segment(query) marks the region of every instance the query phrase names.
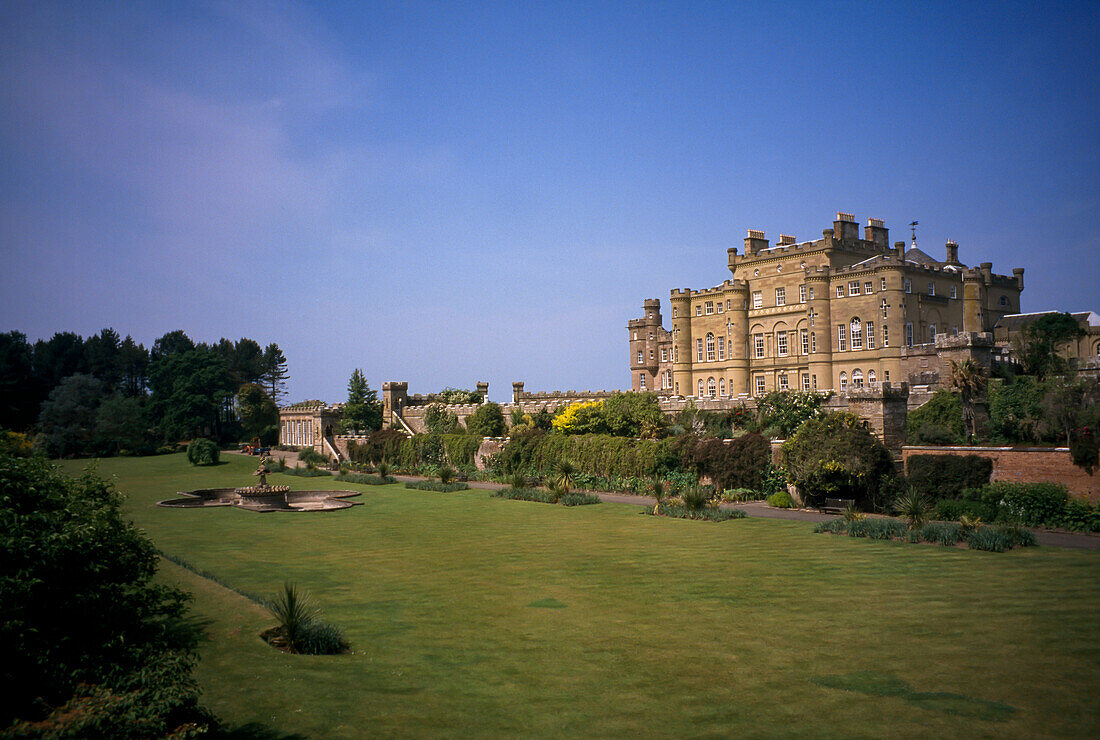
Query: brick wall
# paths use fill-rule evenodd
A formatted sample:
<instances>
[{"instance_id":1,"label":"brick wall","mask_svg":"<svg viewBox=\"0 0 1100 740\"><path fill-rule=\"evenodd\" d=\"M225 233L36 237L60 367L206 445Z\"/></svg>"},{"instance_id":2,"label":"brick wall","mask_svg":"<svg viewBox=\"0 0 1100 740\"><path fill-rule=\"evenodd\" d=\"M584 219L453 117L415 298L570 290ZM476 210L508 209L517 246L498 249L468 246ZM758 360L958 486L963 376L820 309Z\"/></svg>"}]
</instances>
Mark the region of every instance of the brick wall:
<instances>
[{"instance_id":1,"label":"brick wall","mask_svg":"<svg viewBox=\"0 0 1100 740\"><path fill-rule=\"evenodd\" d=\"M907 473L909 456L936 454L977 455L993 459L992 481L1032 482L1055 482L1064 484L1072 496L1095 503L1100 501L1100 473L1090 476L1083 470L1073 465L1068 448L956 447L904 446L901 452Z\"/></svg>"}]
</instances>

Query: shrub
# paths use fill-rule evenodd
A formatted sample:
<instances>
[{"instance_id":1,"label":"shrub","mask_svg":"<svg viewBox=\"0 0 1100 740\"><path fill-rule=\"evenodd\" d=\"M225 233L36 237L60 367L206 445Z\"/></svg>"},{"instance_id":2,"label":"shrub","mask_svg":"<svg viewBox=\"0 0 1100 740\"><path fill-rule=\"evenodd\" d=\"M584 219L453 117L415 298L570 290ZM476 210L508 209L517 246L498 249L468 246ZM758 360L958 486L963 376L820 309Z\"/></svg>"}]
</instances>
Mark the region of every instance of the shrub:
<instances>
[{"instance_id":1,"label":"shrub","mask_svg":"<svg viewBox=\"0 0 1100 740\"><path fill-rule=\"evenodd\" d=\"M932 543L936 543L945 546L953 546L961 541L963 535L962 529L959 525L954 523L934 522L927 522L919 530L921 540Z\"/></svg>"},{"instance_id":2,"label":"shrub","mask_svg":"<svg viewBox=\"0 0 1100 740\"><path fill-rule=\"evenodd\" d=\"M770 443L759 434L747 433L729 442L716 439L705 439L689 443L689 453L692 466L699 474L708 476L718 489L738 487L759 489L771 459Z\"/></svg>"},{"instance_id":3,"label":"shrub","mask_svg":"<svg viewBox=\"0 0 1100 740\"><path fill-rule=\"evenodd\" d=\"M475 412L466 419L466 426L469 434L481 437L499 437L504 435L506 431L506 426L501 405L491 402L485 402L479 406Z\"/></svg>"},{"instance_id":4,"label":"shrub","mask_svg":"<svg viewBox=\"0 0 1100 740\"><path fill-rule=\"evenodd\" d=\"M465 490L469 490L469 485L464 482L446 483L430 481L420 481L416 482L409 482L405 483L405 488L441 492L452 492Z\"/></svg>"},{"instance_id":5,"label":"shrub","mask_svg":"<svg viewBox=\"0 0 1100 740\"><path fill-rule=\"evenodd\" d=\"M287 468L281 472L284 474L299 477L319 477L329 476L333 475L330 471L313 468Z\"/></svg>"},{"instance_id":6,"label":"shrub","mask_svg":"<svg viewBox=\"0 0 1100 740\"><path fill-rule=\"evenodd\" d=\"M455 471L451 468L447 466L442 466L437 471L437 475L441 483L446 484L450 483L455 478Z\"/></svg>"},{"instance_id":7,"label":"shrub","mask_svg":"<svg viewBox=\"0 0 1100 740\"><path fill-rule=\"evenodd\" d=\"M283 593L268 602L265 607L277 621L281 636L287 650L291 652L298 652L298 642L303 628L314 620L317 614L317 609L308 595L300 592L294 584L287 582L284 586Z\"/></svg>"},{"instance_id":8,"label":"shrub","mask_svg":"<svg viewBox=\"0 0 1100 740\"><path fill-rule=\"evenodd\" d=\"M597 495L578 493L570 493L561 496L559 502L564 506L569 506L590 505L602 503L602 501Z\"/></svg>"},{"instance_id":9,"label":"shrub","mask_svg":"<svg viewBox=\"0 0 1100 740\"><path fill-rule=\"evenodd\" d=\"M187 457L189 462L193 465L214 465L219 461L220 451L216 443L212 440L204 438L200 438L192 441L187 448Z\"/></svg>"},{"instance_id":10,"label":"shrub","mask_svg":"<svg viewBox=\"0 0 1100 740\"><path fill-rule=\"evenodd\" d=\"M906 519L911 529L917 529L929 515L931 508L928 499L922 494L912 489L896 499L893 505L894 512Z\"/></svg>"},{"instance_id":11,"label":"shrub","mask_svg":"<svg viewBox=\"0 0 1100 740\"><path fill-rule=\"evenodd\" d=\"M970 533L967 539L968 547L975 550L981 550L997 552L1001 552L1011 548L1010 540L1001 532L991 527L981 527Z\"/></svg>"},{"instance_id":12,"label":"shrub","mask_svg":"<svg viewBox=\"0 0 1100 740\"><path fill-rule=\"evenodd\" d=\"M945 498L958 499L964 489L978 487L988 484L994 463L991 459L975 455L949 455L914 455L909 458L907 465L907 479L910 485L920 493L933 500Z\"/></svg>"},{"instance_id":13,"label":"shrub","mask_svg":"<svg viewBox=\"0 0 1100 740\"><path fill-rule=\"evenodd\" d=\"M706 506L710 498L709 492L699 487L693 487L682 492L681 499L685 508L694 511L700 510Z\"/></svg>"},{"instance_id":14,"label":"shrub","mask_svg":"<svg viewBox=\"0 0 1100 740\"><path fill-rule=\"evenodd\" d=\"M904 537L907 531L906 525L897 519L885 518L869 518L857 523L849 523L849 535L853 526L860 527L865 532L862 536L878 540L890 540Z\"/></svg>"},{"instance_id":15,"label":"shrub","mask_svg":"<svg viewBox=\"0 0 1100 740\"><path fill-rule=\"evenodd\" d=\"M969 489L965 495L970 498L996 508L996 519L1017 522L1026 526L1056 526L1063 520L1069 495L1064 485L1053 483L1037 483L995 482L978 489Z\"/></svg>"},{"instance_id":16,"label":"shrub","mask_svg":"<svg viewBox=\"0 0 1100 740\"><path fill-rule=\"evenodd\" d=\"M495 497L516 500L531 501L545 503L555 503L557 499L555 495L549 491L533 488L508 488L494 491L489 495Z\"/></svg>"},{"instance_id":17,"label":"shrub","mask_svg":"<svg viewBox=\"0 0 1100 740\"><path fill-rule=\"evenodd\" d=\"M963 517L978 518L992 520L996 518L997 510L979 501L960 499L942 499L935 504L935 515L937 519L957 521Z\"/></svg>"},{"instance_id":18,"label":"shrub","mask_svg":"<svg viewBox=\"0 0 1100 740\"><path fill-rule=\"evenodd\" d=\"M312 655L328 655L345 653L349 651L350 646L339 628L329 623L313 621L303 626L299 631L297 639L298 653Z\"/></svg>"},{"instance_id":19,"label":"shrub","mask_svg":"<svg viewBox=\"0 0 1100 740\"><path fill-rule=\"evenodd\" d=\"M966 441L961 400L959 394L946 389L941 389L935 393L928 402L907 414L906 421L907 440L911 444L960 444Z\"/></svg>"},{"instance_id":20,"label":"shrub","mask_svg":"<svg viewBox=\"0 0 1100 740\"><path fill-rule=\"evenodd\" d=\"M366 485L379 485L396 483L396 479L388 476L384 477L366 474L342 474L335 479L340 482L356 483Z\"/></svg>"},{"instance_id":21,"label":"shrub","mask_svg":"<svg viewBox=\"0 0 1100 740\"><path fill-rule=\"evenodd\" d=\"M793 508L794 503L789 493L785 490L779 491L767 497L766 502L771 506L777 508L788 509Z\"/></svg>"},{"instance_id":22,"label":"shrub","mask_svg":"<svg viewBox=\"0 0 1100 740\"><path fill-rule=\"evenodd\" d=\"M304 462L308 465L320 465L327 462L326 458L311 447L304 447L299 452L297 458L300 462Z\"/></svg>"},{"instance_id":23,"label":"shrub","mask_svg":"<svg viewBox=\"0 0 1100 740\"><path fill-rule=\"evenodd\" d=\"M744 518L746 517L745 511L733 508L727 509L706 507L695 509L680 505L669 503L662 503L656 512L651 511L647 507L642 510L642 514L664 516L675 518L718 522Z\"/></svg>"},{"instance_id":24,"label":"shrub","mask_svg":"<svg viewBox=\"0 0 1100 740\"><path fill-rule=\"evenodd\" d=\"M1091 506L1087 503L1071 498L1066 503L1061 525L1073 531L1092 532L1100 532L1100 510Z\"/></svg>"},{"instance_id":25,"label":"shrub","mask_svg":"<svg viewBox=\"0 0 1100 740\"><path fill-rule=\"evenodd\" d=\"M874 435L853 414L827 413L805 421L794 435L783 444L784 465L787 469L790 480L798 486L806 503L813 506L822 504L825 498L845 498L857 500L863 508L873 508L878 504L877 495L882 477L894 471L890 453Z\"/></svg>"},{"instance_id":26,"label":"shrub","mask_svg":"<svg viewBox=\"0 0 1100 740\"><path fill-rule=\"evenodd\" d=\"M460 430L460 424L457 415L439 403L432 403L425 411L423 419L426 430L431 434L455 434Z\"/></svg>"}]
</instances>

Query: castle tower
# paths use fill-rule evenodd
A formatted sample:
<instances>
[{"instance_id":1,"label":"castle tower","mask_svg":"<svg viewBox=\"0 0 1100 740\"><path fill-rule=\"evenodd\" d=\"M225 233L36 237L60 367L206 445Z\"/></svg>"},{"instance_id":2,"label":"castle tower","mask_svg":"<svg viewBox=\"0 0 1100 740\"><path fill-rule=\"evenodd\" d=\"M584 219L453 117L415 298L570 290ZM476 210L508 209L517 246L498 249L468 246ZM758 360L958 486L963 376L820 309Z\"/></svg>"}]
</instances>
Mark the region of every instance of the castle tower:
<instances>
[{"instance_id":1,"label":"castle tower","mask_svg":"<svg viewBox=\"0 0 1100 740\"><path fill-rule=\"evenodd\" d=\"M694 395L692 388L692 334L690 317L691 299L691 289L671 290L670 301L672 309L673 379L674 393L678 395Z\"/></svg>"},{"instance_id":2,"label":"castle tower","mask_svg":"<svg viewBox=\"0 0 1100 740\"><path fill-rule=\"evenodd\" d=\"M643 390L655 390L658 386L658 342L661 334L662 324L659 299L646 299L643 303L643 318L628 321L630 359L632 375L632 389L636 391Z\"/></svg>"},{"instance_id":3,"label":"castle tower","mask_svg":"<svg viewBox=\"0 0 1100 740\"><path fill-rule=\"evenodd\" d=\"M812 271L807 270L805 277L808 290L813 297L808 300L810 317L811 350L808 365L811 378L816 384L811 388L823 390L833 388L832 365L832 327L830 289L830 267L824 266Z\"/></svg>"},{"instance_id":4,"label":"castle tower","mask_svg":"<svg viewBox=\"0 0 1100 740\"><path fill-rule=\"evenodd\" d=\"M746 349L749 341L748 306L749 286L743 281L730 281L724 292L725 299L729 301L729 307L726 312L728 349L726 371L729 384L729 395L733 396L748 392L750 379L749 370L750 361Z\"/></svg>"}]
</instances>

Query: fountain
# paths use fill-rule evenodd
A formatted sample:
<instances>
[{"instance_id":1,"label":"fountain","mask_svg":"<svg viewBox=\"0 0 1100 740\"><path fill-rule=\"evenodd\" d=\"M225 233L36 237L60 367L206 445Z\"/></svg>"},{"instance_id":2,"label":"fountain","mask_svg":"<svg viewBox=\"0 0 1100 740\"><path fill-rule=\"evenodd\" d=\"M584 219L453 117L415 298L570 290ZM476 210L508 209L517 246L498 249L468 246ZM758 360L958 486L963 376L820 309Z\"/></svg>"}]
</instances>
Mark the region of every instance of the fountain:
<instances>
[{"instance_id":1,"label":"fountain","mask_svg":"<svg viewBox=\"0 0 1100 740\"><path fill-rule=\"evenodd\" d=\"M201 489L179 493L183 497L160 501L157 505L172 508L189 508L223 506L234 506L256 512L287 511L328 511L347 508L362 503L344 500L359 495L357 491L333 490L291 491L288 485L269 485L265 478L270 471L267 465L268 459L264 457L253 475L260 477L259 483L253 486L232 488Z\"/></svg>"}]
</instances>

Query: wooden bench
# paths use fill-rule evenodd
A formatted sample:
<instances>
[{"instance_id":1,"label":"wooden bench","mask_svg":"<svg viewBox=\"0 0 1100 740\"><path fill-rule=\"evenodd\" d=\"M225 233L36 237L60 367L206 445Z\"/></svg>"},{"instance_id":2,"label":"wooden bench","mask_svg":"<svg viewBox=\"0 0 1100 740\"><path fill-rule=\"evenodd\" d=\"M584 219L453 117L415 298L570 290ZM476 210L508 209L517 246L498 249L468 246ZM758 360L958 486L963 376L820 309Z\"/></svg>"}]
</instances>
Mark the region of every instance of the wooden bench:
<instances>
[{"instance_id":1,"label":"wooden bench","mask_svg":"<svg viewBox=\"0 0 1100 740\"><path fill-rule=\"evenodd\" d=\"M823 507L822 510L829 513L843 513L854 504L854 500L852 499L827 498Z\"/></svg>"}]
</instances>

